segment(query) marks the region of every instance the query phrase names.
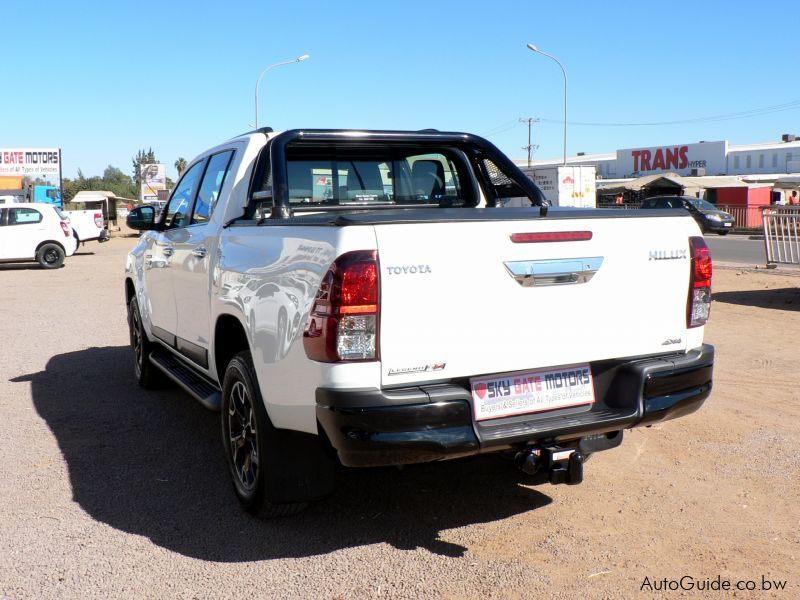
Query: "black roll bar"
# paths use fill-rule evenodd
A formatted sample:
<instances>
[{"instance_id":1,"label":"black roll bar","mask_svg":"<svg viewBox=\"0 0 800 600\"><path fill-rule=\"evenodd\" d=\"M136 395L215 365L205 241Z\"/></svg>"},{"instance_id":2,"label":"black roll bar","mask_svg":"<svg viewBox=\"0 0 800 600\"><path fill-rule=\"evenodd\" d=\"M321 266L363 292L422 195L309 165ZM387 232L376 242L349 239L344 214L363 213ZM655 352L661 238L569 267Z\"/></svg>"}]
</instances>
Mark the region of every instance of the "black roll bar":
<instances>
[{"instance_id":1,"label":"black roll bar","mask_svg":"<svg viewBox=\"0 0 800 600\"><path fill-rule=\"evenodd\" d=\"M410 131L395 131L319 129L295 129L282 132L270 140L269 151L270 168L272 180L272 191L273 209L270 218L289 218L292 214L289 198L288 179L286 164L287 148L291 145L301 143L323 144L330 143L356 145L366 143L378 143L420 145L445 145L457 147L463 151L473 163L473 168L478 174L483 172L477 163L482 159L489 159L498 167L531 199L534 206L544 206L544 194L519 168L493 144L484 138L472 134L456 132L441 132L434 130Z\"/></svg>"}]
</instances>

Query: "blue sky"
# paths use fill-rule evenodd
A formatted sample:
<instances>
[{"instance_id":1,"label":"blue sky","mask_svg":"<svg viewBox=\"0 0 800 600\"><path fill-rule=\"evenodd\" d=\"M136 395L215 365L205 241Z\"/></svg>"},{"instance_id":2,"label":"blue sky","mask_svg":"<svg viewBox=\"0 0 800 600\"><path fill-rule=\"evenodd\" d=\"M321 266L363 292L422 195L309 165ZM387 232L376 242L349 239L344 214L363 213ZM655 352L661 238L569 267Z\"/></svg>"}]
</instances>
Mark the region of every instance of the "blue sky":
<instances>
[{"instance_id":1,"label":"blue sky","mask_svg":"<svg viewBox=\"0 0 800 600\"><path fill-rule=\"evenodd\" d=\"M459 130L484 135L515 159L526 156L527 126L517 122L521 116L548 119L533 126L534 160L562 156L563 76L556 63L525 48L528 41L560 59L569 77L569 154L613 151L618 148L717 140L746 143L776 140L783 133L800 133L800 1L792 0L754 2L571 2L494 0L486 3L429 0L382 3L362 1L212 2L59 2L44 0L34 3L4 5L4 23L22 24L3 28L3 91L0 95L0 147L61 147L65 177L100 175L109 163L129 173L135 152L151 147L174 179L174 161L181 155L188 160L204 149L249 129L254 120L254 85L260 71L268 65L309 52L310 60L270 70L260 86L260 123L278 130L298 127ZM589 126L576 123L662 123L731 114L781 105L790 107L745 118L653 126Z\"/></svg>"}]
</instances>

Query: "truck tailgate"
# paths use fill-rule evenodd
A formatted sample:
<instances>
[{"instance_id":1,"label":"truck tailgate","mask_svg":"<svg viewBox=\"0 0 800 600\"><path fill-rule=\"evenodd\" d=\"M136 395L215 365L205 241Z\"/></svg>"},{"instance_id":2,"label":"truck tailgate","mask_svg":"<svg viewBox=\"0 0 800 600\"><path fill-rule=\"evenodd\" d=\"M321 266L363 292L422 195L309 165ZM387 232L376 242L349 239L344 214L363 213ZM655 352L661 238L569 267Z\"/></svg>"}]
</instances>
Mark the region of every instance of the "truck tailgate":
<instances>
[{"instance_id":1,"label":"truck tailgate","mask_svg":"<svg viewBox=\"0 0 800 600\"><path fill-rule=\"evenodd\" d=\"M539 219L527 221L405 223L375 225L381 272L380 350L383 386L586 363L597 360L672 352L686 349L686 313L690 266L689 237L700 233L691 217L623 218ZM549 236L566 232L578 232L576 241L546 241ZM546 234L531 241L512 241L512 234Z\"/></svg>"}]
</instances>

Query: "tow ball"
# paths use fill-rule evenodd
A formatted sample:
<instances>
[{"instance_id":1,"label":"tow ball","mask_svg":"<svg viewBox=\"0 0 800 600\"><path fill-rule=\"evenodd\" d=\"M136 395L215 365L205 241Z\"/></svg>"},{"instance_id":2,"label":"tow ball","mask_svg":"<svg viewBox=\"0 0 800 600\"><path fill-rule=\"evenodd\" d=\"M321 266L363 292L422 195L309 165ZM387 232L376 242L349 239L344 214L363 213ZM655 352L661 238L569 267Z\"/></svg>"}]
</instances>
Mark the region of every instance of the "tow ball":
<instances>
[{"instance_id":1,"label":"tow ball","mask_svg":"<svg viewBox=\"0 0 800 600\"><path fill-rule=\"evenodd\" d=\"M542 472L546 473L550 484L561 484L576 485L581 483L583 479L583 467L584 459L583 455L579 450L572 448L546 447L532 447L518 454L519 468L527 474L532 475Z\"/></svg>"}]
</instances>

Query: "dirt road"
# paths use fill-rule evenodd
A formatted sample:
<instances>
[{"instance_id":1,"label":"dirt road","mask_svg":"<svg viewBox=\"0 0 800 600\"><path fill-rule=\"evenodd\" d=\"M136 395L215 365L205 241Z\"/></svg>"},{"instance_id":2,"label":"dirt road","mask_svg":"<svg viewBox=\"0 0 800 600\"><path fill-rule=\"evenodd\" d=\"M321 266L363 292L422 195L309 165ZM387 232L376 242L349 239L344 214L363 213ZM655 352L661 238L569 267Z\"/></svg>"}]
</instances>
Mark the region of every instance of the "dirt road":
<instances>
[{"instance_id":1,"label":"dirt road","mask_svg":"<svg viewBox=\"0 0 800 600\"><path fill-rule=\"evenodd\" d=\"M757 588L736 596L765 597L762 588L788 579L787 590L766 593L787 599L800 596L800 350L800 276L717 268L714 304L706 338L718 348L714 392L698 414L648 429L626 432L622 447L592 457L580 487L529 487L524 476L494 457L396 470L343 472L336 495L292 519L258 522L239 510L222 459L217 417L176 389L149 393L137 388L132 375L121 284L124 256L135 240L121 238L104 245L88 244L58 272L0 265L0 598L486 598L669 597L712 584ZM679 584L680 578L688 591L659 591Z\"/></svg>"}]
</instances>

